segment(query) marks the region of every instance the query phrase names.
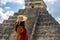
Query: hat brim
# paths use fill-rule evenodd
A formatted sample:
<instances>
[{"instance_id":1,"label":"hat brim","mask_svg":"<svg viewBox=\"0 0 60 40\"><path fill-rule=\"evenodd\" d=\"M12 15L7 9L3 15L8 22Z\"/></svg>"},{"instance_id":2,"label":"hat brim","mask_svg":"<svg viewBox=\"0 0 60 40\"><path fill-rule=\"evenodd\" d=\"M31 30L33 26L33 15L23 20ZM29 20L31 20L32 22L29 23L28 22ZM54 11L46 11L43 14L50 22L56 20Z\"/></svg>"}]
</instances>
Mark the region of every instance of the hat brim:
<instances>
[{"instance_id":1,"label":"hat brim","mask_svg":"<svg viewBox=\"0 0 60 40\"><path fill-rule=\"evenodd\" d=\"M17 18L17 21L26 21L27 20L27 16L23 15L20 15L16 18L22 17L24 19L22 20L18 20Z\"/></svg>"},{"instance_id":2,"label":"hat brim","mask_svg":"<svg viewBox=\"0 0 60 40\"><path fill-rule=\"evenodd\" d=\"M23 16L23 20L21 21L26 21L27 19L27 17L25 16Z\"/></svg>"}]
</instances>

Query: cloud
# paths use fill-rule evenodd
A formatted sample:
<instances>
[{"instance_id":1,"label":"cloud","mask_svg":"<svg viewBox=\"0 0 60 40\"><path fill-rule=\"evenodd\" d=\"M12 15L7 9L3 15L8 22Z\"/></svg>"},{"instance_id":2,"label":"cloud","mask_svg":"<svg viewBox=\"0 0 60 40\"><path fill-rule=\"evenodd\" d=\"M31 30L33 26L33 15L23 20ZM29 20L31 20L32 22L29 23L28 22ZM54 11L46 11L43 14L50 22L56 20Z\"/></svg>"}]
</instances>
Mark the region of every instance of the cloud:
<instances>
[{"instance_id":1,"label":"cloud","mask_svg":"<svg viewBox=\"0 0 60 40\"><path fill-rule=\"evenodd\" d=\"M5 12L4 14L3 11L5 11L1 8L0 7L1 12L0 10L0 23L4 22L3 21L8 19L10 17L8 16L13 16L14 12L15 11L10 10Z\"/></svg>"},{"instance_id":2,"label":"cloud","mask_svg":"<svg viewBox=\"0 0 60 40\"><path fill-rule=\"evenodd\" d=\"M0 12L3 12L3 10L4 9L0 8Z\"/></svg>"},{"instance_id":3,"label":"cloud","mask_svg":"<svg viewBox=\"0 0 60 40\"><path fill-rule=\"evenodd\" d=\"M10 6L8 6L6 7L5 5L7 5L7 3L18 4L19 5L20 4L24 4L24 0L0 0L0 6L3 6L4 5L4 8L3 7L1 8L0 9L0 23L4 22L3 21L8 19L10 17L8 16L13 16L14 12L15 11L12 11ZM23 5L22 9L26 8L24 7Z\"/></svg>"},{"instance_id":4,"label":"cloud","mask_svg":"<svg viewBox=\"0 0 60 40\"><path fill-rule=\"evenodd\" d=\"M47 8L47 10L50 14L55 10L52 9Z\"/></svg>"},{"instance_id":5,"label":"cloud","mask_svg":"<svg viewBox=\"0 0 60 40\"><path fill-rule=\"evenodd\" d=\"M7 11L5 14L7 17L12 16L13 16L14 12L15 11L9 10L11 11Z\"/></svg>"},{"instance_id":6,"label":"cloud","mask_svg":"<svg viewBox=\"0 0 60 40\"><path fill-rule=\"evenodd\" d=\"M20 9L24 9L26 7L24 6Z\"/></svg>"},{"instance_id":7,"label":"cloud","mask_svg":"<svg viewBox=\"0 0 60 40\"><path fill-rule=\"evenodd\" d=\"M12 8L8 7L5 7L6 10L7 8L7 10Z\"/></svg>"},{"instance_id":8,"label":"cloud","mask_svg":"<svg viewBox=\"0 0 60 40\"><path fill-rule=\"evenodd\" d=\"M4 22L3 21L2 13L0 11L0 23Z\"/></svg>"},{"instance_id":9,"label":"cloud","mask_svg":"<svg viewBox=\"0 0 60 40\"><path fill-rule=\"evenodd\" d=\"M60 25L60 17L59 17L55 20L57 20Z\"/></svg>"},{"instance_id":10,"label":"cloud","mask_svg":"<svg viewBox=\"0 0 60 40\"><path fill-rule=\"evenodd\" d=\"M45 3L47 7L48 12L51 14L54 12L54 6L53 5L58 1L56 0L44 0Z\"/></svg>"},{"instance_id":11,"label":"cloud","mask_svg":"<svg viewBox=\"0 0 60 40\"><path fill-rule=\"evenodd\" d=\"M0 5L5 4L6 4L7 0L0 0Z\"/></svg>"},{"instance_id":12,"label":"cloud","mask_svg":"<svg viewBox=\"0 0 60 40\"><path fill-rule=\"evenodd\" d=\"M7 0L7 2L18 3L19 4L23 4L24 2L24 0Z\"/></svg>"},{"instance_id":13,"label":"cloud","mask_svg":"<svg viewBox=\"0 0 60 40\"><path fill-rule=\"evenodd\" d=\"M46 3L53 4L58 0L44 0L45 2Z\"/></svg>"},{"instance_id":14,"label":"cloud","mask_svg":"<svg viewBox=\"0 0 60 40\"><path fill-rule=\"evenodd\" d=\"M8 2L12 3L23 4L24 4L24 0L0 0L0 5L4 5Z\"/></svg>"}]
</instances>

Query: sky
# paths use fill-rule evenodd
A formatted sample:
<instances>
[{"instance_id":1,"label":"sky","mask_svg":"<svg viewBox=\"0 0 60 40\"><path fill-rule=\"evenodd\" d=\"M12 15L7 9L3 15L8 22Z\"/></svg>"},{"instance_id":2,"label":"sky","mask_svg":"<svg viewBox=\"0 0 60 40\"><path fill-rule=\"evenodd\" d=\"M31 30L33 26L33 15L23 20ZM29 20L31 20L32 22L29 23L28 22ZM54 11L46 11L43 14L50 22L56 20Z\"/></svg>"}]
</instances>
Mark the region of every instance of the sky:
<instances>
[{"instance_id":1,"label":"sky","mask_svg":"<svg viewBox=\"0 0 60 40\"><path fill-rule=\"evenodd\" d=\"M9 16L13 16L16 11L17 13L19 9L24 9L25 8L25 4L24 6L25 2L24 1L26 0L0 0L0 22L1 24L4 20L8 20ZM44 0L45 3L47 7L47 9L52 16L60 23L60 3L59 5L60 1L60 0Z\"/></svg>"}]
</instances>

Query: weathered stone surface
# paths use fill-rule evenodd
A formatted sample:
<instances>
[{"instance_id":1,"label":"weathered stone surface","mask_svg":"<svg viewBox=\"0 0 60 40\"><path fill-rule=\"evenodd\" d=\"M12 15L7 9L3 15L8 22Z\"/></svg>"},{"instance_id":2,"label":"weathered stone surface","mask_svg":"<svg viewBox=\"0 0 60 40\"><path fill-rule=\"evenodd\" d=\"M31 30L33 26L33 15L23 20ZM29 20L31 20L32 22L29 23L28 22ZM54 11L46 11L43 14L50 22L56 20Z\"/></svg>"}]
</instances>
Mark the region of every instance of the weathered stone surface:
<instances>
[{"instance_id":1,"label":"weathered stone surface","mask_svg":"<svg viewBox=\"0 0 60 40\"><path fill-rule=\"evenodd\" d=\"M35 30L33 36L32 40L55 40L59 40L60 32L59 33L60 30L57 28L60 28L60 26L54 18L49 14L42 16L43 13L39 15L38 21L37 21ZM59 34L59 36L55 35L58 34ZM57 39L55 39L55 38L56 38Z\"/></svg>"},{"instance_id":2,"label":"weathered stone surface","mask_svg":"<svg viewBox=\"0 0 60 40\"><path fill-rule=\"evenodd\" d=\"M0 40L16 40L15 23L16 22L16 19L18 15L26 15L28 17L27 24L29 24L27 26L29 38L31 38L31 40L60 40L60 24L48 12L45 7L41 9L41 8L27 8L23 10L19 10L19 12L14 14L13 16L10 16L10 18L8 20L4 20L4 22L2 24L0 24ZM32 0L28 0L27 2ZM36 1L36 0L33 0L33 1ZM38 1L39 1L39 0ZM41 1L41 0L40 0ZM42 4L43 5L43 4ZM34 30L33 30L34 29ZM32 37L32 38L31 37Z\"/></svg>"}]
</instances>

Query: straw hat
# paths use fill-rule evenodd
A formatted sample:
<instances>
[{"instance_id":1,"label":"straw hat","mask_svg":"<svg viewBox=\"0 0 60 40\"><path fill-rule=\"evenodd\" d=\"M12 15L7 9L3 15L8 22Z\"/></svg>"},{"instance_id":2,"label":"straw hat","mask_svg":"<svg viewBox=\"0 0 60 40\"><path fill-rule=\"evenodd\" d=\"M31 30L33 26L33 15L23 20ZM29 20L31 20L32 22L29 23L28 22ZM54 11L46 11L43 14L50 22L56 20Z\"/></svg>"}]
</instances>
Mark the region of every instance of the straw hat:
<instances>
[{"instance_id":1,"label":"straw hat","mask_svg":"<svg viewBox=\"0 0 60 40\"><path fill-rule=\"evenodd\" d=\"M27 20L27 16L23 15L19 15L18 17L17 15L17 20L15 21L19 22L22 21L26 21Z\"/></svg>"}]
</instances>

